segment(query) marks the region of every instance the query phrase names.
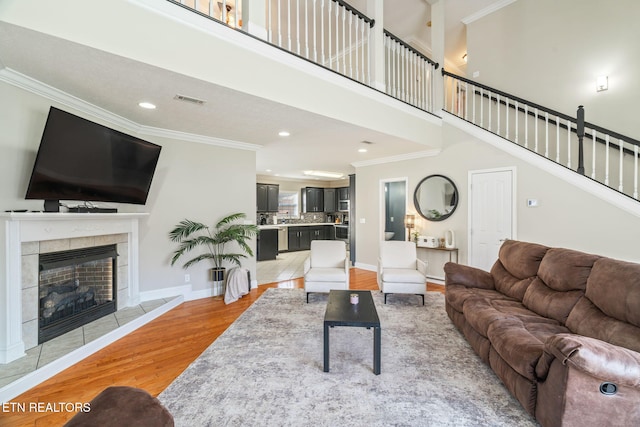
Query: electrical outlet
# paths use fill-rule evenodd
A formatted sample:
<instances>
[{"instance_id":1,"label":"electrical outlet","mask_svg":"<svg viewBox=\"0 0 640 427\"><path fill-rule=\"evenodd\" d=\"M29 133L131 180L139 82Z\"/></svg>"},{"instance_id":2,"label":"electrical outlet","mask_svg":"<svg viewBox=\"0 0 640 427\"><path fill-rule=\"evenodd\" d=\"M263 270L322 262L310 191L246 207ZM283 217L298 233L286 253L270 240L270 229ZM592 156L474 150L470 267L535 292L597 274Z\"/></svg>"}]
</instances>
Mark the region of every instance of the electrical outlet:
<instances>
[{"instance_id":1,"label":"electrical outlet","mask_svg":"<svg viewBox=\"0 0 640 427\"><path fill-rule=\"evenodd\" d=\"M185 283L189 283L190 281L190 274L185 274L184 279L185 279Z\"/></svg>"}]
</instances>

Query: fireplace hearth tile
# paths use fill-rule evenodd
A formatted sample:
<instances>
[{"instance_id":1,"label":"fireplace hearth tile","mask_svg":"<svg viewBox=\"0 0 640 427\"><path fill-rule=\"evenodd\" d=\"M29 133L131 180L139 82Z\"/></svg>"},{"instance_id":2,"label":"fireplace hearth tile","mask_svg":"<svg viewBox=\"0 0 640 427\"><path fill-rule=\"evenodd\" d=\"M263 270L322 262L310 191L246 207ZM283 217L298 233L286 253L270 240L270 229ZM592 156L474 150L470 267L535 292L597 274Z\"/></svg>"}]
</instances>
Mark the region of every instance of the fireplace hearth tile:
<instances>
[{"instance_id":1,"label":"fireplace hearth tile","mask_svg":"<svg viewBox=\"0 0 640 427\"><path fill-rule=\"evenodd\" d=\"M155 300L151 301L141 302L140 306L144 311L145 312L149 312L157 308L170 301L170 299L167 300L163 299L158 299L160 300Z\"/></svg>"},{"instance_id":2,"label":"fireplace hearth tile","mask_svg":"<svg viewBox=\"0 0 640 427\"><path fill-rule=\"evenodd\" d=\"M39 346L26 351L26 356L19 359L9 364L4 365L0 364L0 388L4 385L8 384L14 380L4 382L16 376L23 376L28 373L34 371L37 367L41 351L41 347Z\"/></svg>"},{"instance_id":3,"label":"fireplace hearth tile","mask_svg":"<svg viewBox=\"0 0 640 427\"><path fill-rule=\"evenodd\" d=\"M121 326L145 314L145 312L139 305L134 307L129 307L119 310L114 314L117 320L119 325Z\"/></svg>"},{"instance_id":4,"label":"fireplace hearth tile","mask_svg":"<svg viewBox=\"0 0 640 427\"><path fill-rule=\"evenodd\" d=\"M42 344L42 350L38 367L41 367L59 358L84 345L84 339L83 328L79 328L52 339Z\"/></svg>"},{"instance_id":5,"label":"fireplace hearth tile","mask_svg":"<svg viewBox=\"0 0 640 427\"><path fill-rule=\"evenodd\" d=\"M86 344L118 328L119 326L118 322L115 317L115 314L110 314L99 319L84 326L84 343Z\"/></svg>"}]
</instances>

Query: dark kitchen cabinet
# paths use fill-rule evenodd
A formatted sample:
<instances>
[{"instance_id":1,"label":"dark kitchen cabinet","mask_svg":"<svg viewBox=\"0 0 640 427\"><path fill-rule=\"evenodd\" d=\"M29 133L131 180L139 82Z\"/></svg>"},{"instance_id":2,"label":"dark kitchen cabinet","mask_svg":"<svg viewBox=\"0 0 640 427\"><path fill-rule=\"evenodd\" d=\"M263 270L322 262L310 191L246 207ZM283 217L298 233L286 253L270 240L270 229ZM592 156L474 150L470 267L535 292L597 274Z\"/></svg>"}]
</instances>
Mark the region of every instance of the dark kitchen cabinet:
<instances>
[{"instance_id":1,"label":"dark kitchen cabinet","mask_svg":"<svg viewBox=\"0 0 640 427\"><path fill-rule=\"evenodd\" d=\"M334 240L334 234L333 232L334 228L331 224L326 226L317 226L311 227L311 240Z\"/></svg>"},{"instance_id":2,"label":"dark kitchen cabinet","mask_svg":"<svg viewBox=\"0 0 640 427\"><path fill-rule=\"evenodd\" d=\"M324 188L324 207L323 211L328 213L337 211L337 189L333 188Z\"/></svg>"},{"instance_id":3,"label":"dark kitchen cabinet","mask_svg":"<svg viewBox=\"0 0 640 427\"><path fill-rule=\"evenodd\" d=\"M324 212L324 188L306 187L301 189L302 196L303 213L316 212Z\"/></svg>"},{"instance_id":4,"label":"dark kitchen cabinet","mask_svg":"<svg viewBox=\"0 0 640 427\"><path fill-rule=\"evenodd\" d=\"M257 212L278 212L279 196L279 185L275 184L262 184L258 183L256 188L257 200Z\"/></svg>"},{"instance_id":5,"label":"dark kitchen cabinet","mask_svg":"<svg viewBox=\"0 0 640 427\"><path fill-rule=\"evenodd\" d=\"M309 250L310 248L311 236L312 232L311 227L289 227L288 236L288 250L291 251Z\"/></svg>"},{"instance_id":6,"label":"dark kitchen cabinet","mask_svg":"<svg viewBox=\"0 0 640 427\"><path fill-rule=\"evenodd\" d=\"M275 229L263 229L259 231L257 242L257 261L270 260L275 260L277 256L278 252L278 230L274 228Z\"/></svg>"},{"instance_id":7,"label":"dark kitchen cabinet","mask_svg":"<svg viewBox=\"0 0 640 427\"><path fill-rule=\"evenodd\" d=\"M349 187L341 187L337 189L338 191L338 200L349 200Z\"/></svg>"},{"instance_id":8,"label":"dark kitchen cabinet","mask_svg":"<svg viewBox=\"0 0 640 427\"><path fill-rule=\"evenodd\" d=\"M334 240L334 229L333 225L321 225L319 226L309 226L289 227L288 234L288 250L293 251L310 250L310 245L312 240Z\"/></svg>"}]
</instances>

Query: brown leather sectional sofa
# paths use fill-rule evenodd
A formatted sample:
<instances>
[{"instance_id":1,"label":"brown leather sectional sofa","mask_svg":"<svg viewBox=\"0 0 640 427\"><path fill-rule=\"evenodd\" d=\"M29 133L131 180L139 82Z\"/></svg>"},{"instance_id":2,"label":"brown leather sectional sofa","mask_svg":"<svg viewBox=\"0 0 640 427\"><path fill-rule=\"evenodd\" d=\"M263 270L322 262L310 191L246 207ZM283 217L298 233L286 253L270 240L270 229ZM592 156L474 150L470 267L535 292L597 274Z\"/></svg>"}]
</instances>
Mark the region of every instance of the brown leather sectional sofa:
<instances>
[{"instance_id":1,"label":"brown leather sectional sofa","mask_svg":"<svg viewBox=\"0 0 640 427\"><path fill-rule=\"evenodd\" d=\"M446 263L446 311L453 322L464 335L475 351L491 368L527 411L544 427L563 426L640 426L640 265L570 250L517 241L505 241L499 252L499 258L489 272L454 263Z\"/></svg>"}]
</instances>

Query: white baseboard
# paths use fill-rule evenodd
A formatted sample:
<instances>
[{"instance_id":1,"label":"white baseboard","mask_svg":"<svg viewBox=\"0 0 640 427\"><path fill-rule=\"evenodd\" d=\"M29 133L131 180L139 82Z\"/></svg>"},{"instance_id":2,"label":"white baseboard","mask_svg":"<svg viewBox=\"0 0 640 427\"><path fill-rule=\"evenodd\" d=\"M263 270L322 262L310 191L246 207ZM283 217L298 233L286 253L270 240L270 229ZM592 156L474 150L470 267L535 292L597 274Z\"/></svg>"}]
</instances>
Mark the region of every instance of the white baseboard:
<instances>
[{"instance_id":1,"label":"white baseboard","mask_svg":"<svg viewBox=\"0 0 640 427\"><path fill-rule=\"evenodd\" d=\"M160 299L169 298L177 296L185 296L189 295L192 291L192 285L188 285L176 286L175 287L165 288L149 291L140 292L140 301L152 301Z\"/></svg>"},{"instance_id":2,"label":"white baseboard","mask_svg":"<svg viewBox=\"0 0 640 427\"><path fill-rule=\"evenodd\" d=\"M355 267L366 270L370 271L377 272L377 267L376 265L372 265L361 263L356 261L355 266Z\"/></svg>"},{"instance_id":3,"label":"white baseboard","mask_svg":"<svg viewBox=\"0 0 640 427\"><path fill-rule=\"evenodd\" d=\"M184 296L177 296L176 298L118 328L40 368L5 386L0 389L0 402L7 402L84 359L137 329L156 318L181 304L184 300Z\"/></svg>"}]
</instances>

